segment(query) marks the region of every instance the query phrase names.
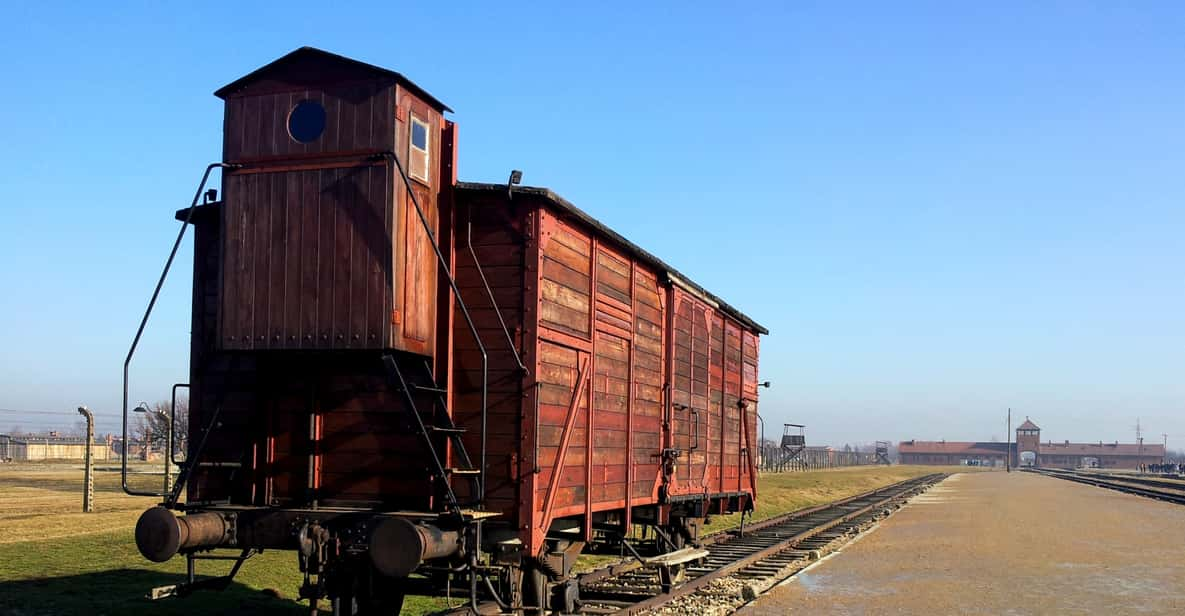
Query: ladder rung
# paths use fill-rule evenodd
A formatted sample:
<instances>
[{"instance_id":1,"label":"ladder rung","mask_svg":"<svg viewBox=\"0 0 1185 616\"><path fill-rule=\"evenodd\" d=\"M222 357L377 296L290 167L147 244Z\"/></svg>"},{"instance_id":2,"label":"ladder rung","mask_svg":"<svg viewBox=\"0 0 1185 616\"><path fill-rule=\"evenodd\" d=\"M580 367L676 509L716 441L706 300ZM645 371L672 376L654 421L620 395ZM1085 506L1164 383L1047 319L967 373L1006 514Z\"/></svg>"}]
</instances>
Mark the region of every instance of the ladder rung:
<instances>
[{"instance_id":1,"label":"ladder rung","mask_svg":"<svg viewBox=\"0 0 1185 616\"><path fill-rule=\"evenodd\" d=\"M435 393L437 394L444 395L448 393L446 389L433 386L427 386L423 385L411 384L410 387L418 391Z\"/></svg>"},{"instance_id":2,"label":"ladder rung","mask_svg":"<svg viewBox=\"0 0 1185 616\"><path fill-rule=\"evenodd\" d=\"M464 434L467 430L464 428L429 425L425 427L431 432L447 434Z\"/></svg>"}]
</instances>

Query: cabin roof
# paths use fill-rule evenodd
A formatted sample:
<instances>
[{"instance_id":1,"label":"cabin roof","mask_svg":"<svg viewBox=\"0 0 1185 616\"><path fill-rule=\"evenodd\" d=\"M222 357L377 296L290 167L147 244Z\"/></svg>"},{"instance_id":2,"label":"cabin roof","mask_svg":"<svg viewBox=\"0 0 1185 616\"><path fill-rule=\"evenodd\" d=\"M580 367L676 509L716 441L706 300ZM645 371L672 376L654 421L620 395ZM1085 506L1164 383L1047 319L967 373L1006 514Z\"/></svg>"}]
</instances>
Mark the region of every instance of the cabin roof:
<instances>
[{"instance_id":1,"label":"cabin roof","mask_svg":"<svg viewBox=\"0 0 1185 616\"><path fill-rule=\"evenodd\" d=\"M333 81L332 76L340 79L345 75L371 74L376 77L389 77L424 101L440 111L452 112L452 109L398 72L312 47L305 46L297 49L249 73L215 91L215 96L225 99L254 83L268 78L289 79L296 75L311 81ZM301 65L314 66L319 68L293 73L291 69L299 69ZM334 70L328 71L321 68L327 66Z\"/></svg>"},{"instance_id":2,"label":"cabin roof","mask_svg":"<svg viewBox=\"0 0 1185 616\"><path fill-rule=\"evenodd\" d=\"M716 305L718 309L756 333L768 335L769 330L690 279L654 255L642 248L591 216L548 188L544 187L516 186L512 189L515 194L527 194L542 198L560 210L592 228L618 245L628 253L645 263L658 269L667 279L700 295ZM458 190L476 192L494 192L501 195L506 195L508 185L486 183L458 182L456 186Z\"/></svg>"}]
</instances>

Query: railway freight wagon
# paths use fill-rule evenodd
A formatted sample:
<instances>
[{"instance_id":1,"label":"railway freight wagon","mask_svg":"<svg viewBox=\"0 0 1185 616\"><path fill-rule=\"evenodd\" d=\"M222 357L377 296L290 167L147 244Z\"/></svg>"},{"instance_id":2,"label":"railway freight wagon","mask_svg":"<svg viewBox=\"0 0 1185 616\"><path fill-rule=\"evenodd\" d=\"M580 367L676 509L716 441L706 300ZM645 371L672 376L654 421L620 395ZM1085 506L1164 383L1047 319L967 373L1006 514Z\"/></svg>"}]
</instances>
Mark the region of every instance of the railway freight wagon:
<instances>
[{"instance_id":1,"label":"railway freight wagon","mask_svg":"<svg viewBox=\"0 0 1185 616\"><path fill-rule=\"evenodd\" d=\"M406 593L464 595L472 609L574 612L580 604L571 565L583 549L629 543L630 549L666 553L695 545L704 519L754 507L759 336L766 329L547 189L456 181L456 126L443 115L449 108L396 72L304 47L218 90L225 103L223 163L221 196L200 186L192 206L176 213L194 236L191 367L190 400L189 447L173 490L138 520L135 541L144 557L160 562L179 554L188 560L185 582L152 591L162 597L227 583L229 578L197 578L202 559L231 558L234 571L260 549L289 549L306 579L299 594L314 603L327 597L338 614L397 612Z\"/></svg>"}]
</instances>

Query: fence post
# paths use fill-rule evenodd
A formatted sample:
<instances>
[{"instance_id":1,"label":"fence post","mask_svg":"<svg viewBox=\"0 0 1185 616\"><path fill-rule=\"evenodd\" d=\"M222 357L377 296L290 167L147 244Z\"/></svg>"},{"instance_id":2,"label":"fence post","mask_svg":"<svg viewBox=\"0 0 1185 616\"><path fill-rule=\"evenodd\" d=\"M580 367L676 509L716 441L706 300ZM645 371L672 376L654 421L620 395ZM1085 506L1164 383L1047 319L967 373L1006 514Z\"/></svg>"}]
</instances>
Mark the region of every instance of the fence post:
<instances>
[{"instance_id":1,"label":"fence post","mask_svg":"<svg viewBox=\"0 0 1185 616\"><path fill-rule=\"evenodd\" d=\"M93 462L92 453L94 437L94 420L93 415L85 406L81 406L76 410L86 418L87 428L85 443L84 466L84 487L83 512L93 512L94 491L93 482Z\"/></svg>"}]
</instances>

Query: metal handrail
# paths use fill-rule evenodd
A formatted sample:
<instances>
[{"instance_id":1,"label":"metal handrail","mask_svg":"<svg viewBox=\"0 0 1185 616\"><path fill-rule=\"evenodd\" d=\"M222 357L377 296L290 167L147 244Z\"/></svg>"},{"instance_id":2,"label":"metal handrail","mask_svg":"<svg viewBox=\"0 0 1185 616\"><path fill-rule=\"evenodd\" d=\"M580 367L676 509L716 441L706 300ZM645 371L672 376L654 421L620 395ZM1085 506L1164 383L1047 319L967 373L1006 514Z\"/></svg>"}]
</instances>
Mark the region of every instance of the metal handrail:
<instances>
[{"instance_id":1,"label":"metal handrail","mask_svg":"<svg viewBox=\"0 0 1185 616\"><path fill-rule=\"evenodd\" d=\"M523 363L494 296L472 244L472 206L468 208L466 240L469 253L483 285L506 338L509 347L519 370L523 373L527 372L527 368Z\"/></svg>"},{"instance_id":2,"label":"metal handrail","mask_svg":"<svg viewBox=\"0 0 1185 616\"><path fill-rule=\"evenodd\" d=\"M448 281L481 355L482 371L481 410L481 443L478 491L478 502L484 505L484 493L486 478L487 442L487 406L488 384L488 355L480 336L462 297L459 289L446 260L437 243L431 227L419 203L407 174L395 153L389 150L378 153L376 156L392 160L402 179L407 193L413 205Z\"/></svg>"},{"instance_id":3,"label":"metal handrail","mask_svg":"<svg viewBox=\"0 0 1185 616\"><path fill-rule=\"evenodd\" d=\"M177 439L176 410L177 392L178 388L183 387L189 389L190 383L175 383L172 387L171 393L170 416L171 437L168 446L168 452L174 464L176 464L179 469L184 462L177 459L175 450L173 440ZM188 444L188 434L187 436L186 441ZM188 460L188 450L186 456ZM188 424L186 427L188 433Z\"/></svg>"},{"instance_id":4,"label":"metal handrail","mask_svg":"<svg viewBox=\"0 0 1185 616\"><path fill-rule=\"evenodd\" d=\"M185 219L173 245L168 258L156 285L148 305L141 320L124 362L123 367L122 428L123 437L121 451L121 488L126 493L133 496L165 497L169 495L162 492L149 492L130 489L127 482L128 468L128 411L129 367L148 320L151 314L192 217L210 174L216 168L231 169L239 166L220 162L210 164L206 168Z\"/></svg>"},{"instance_id":5,"label":"metal handrail","mask_svg":"<svg viewBox=\"0 0 1185 616\"><path fill-rule=\"evenodd\" d=\"M416 427L418 431L426 440L427 449L435 468L435 472L445 483L445 496L451 509L457 517L461 516L459 503L450 483L447 468L447 449L445 453L446 458L443 462L429 439L428 429L419 413L414 411L410 413L416 421ZM397 384L404 396L406 404L414 409L415 403L411 388L399 369L398 364L393 355L385 354L383 360L390 374L399 380Z\"/></svg>"}]
</instances>

